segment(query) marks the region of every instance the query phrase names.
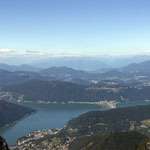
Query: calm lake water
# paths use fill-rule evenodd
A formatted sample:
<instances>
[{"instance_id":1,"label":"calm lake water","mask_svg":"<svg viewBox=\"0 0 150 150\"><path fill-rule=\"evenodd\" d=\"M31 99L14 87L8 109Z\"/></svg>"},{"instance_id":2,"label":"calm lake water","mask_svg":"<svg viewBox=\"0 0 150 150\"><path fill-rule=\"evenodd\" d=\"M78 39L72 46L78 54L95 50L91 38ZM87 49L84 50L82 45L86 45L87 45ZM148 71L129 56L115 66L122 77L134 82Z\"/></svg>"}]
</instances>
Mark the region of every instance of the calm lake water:
<instances>
[{"instance_id":1,"label":"calm lake water","mask_svg":"<svg viewBox=\"0 0 150 150\"><path fill-rule=\"evenodd\" d=\"M82 114L89 111L96 110L104 110L109 109L99 106L95 105L79 104L44 104L24 103L18 103L21 105L27 106L31 108L33 108L37 110L37 112L23 119L18 122L0 130L0 135L4 137L9 145L14 145L19 137L25 136L26 135L34 130L40 130L56 128L62 128L69 120ZM123 107L141 105L146 105L150 104L150 102L141 101L139 102L131 102L118 104L117 107Z\"/></svg>"}]
</instances>

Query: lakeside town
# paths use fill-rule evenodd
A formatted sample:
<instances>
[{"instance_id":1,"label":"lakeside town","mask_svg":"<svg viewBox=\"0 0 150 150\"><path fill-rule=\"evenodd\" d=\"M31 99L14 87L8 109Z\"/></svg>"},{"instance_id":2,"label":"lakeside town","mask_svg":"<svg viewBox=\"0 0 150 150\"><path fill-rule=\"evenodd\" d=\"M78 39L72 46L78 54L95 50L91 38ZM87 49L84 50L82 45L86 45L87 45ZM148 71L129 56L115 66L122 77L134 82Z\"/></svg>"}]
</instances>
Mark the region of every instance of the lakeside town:
<instances>
[{"instance_id":1,"label":"lakeside town","mask_svg":"<svg viewBox=\"0 0 150 150\"><path fill-rule=\"evenodd\" d=\"M46 149L57 150L68 150L69 143L73 141L74 139L75 138L67 137L61 141L61 139L54 136L62 130L58 128L55 129L43 130L37 130L30 133L26 136L23 137L19 139L18 140L16 144L16 145L8 147L10 148L10 150L41 150L42 147L42 150ZM43 139L45 138L40 145L37 144L38 140ZM48 141L47 139L49 135L51 137L51 141Z\"/></svg>"}]
</instances>

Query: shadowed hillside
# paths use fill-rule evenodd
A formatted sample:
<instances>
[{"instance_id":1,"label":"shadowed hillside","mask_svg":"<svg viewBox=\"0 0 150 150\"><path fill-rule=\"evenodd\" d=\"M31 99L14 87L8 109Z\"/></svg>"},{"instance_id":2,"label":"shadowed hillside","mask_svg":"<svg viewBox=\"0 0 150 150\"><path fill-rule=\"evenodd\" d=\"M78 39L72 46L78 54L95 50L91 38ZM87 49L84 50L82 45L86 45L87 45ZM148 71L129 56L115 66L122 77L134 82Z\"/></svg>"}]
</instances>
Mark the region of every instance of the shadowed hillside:
<instances>
[{"instance_id":1,"label":"shadowed hillside","mask_svg":"<svg viewBox=\"0 0 150 150\"><path fill-rule=\"evenodd\" d=\"M3 101L0 101L0 128L5 126L6 125L16 121L20 119L26 115L32 113L36 111L37 110L32 109L22 106L18 105Z\"/></svg>"}]
</instances>

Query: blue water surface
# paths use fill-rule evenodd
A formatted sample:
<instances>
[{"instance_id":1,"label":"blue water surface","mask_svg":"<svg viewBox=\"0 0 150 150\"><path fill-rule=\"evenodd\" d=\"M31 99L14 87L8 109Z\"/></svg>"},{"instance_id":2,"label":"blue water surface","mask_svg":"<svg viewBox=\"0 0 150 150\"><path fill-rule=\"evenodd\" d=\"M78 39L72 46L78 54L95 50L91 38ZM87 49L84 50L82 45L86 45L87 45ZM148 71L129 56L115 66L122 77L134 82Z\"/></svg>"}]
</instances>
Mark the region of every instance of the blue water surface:
<instances>
[{"instance_id":1,"label":"blue water surface","mask_svg":"<svg viewBox=\"0 0 150 150\"><path fill-rule=\"evenodd\" d=\"M32 114L27 117L22 119L15 124L9 125L9 126L2 129L0 129L0 135L4 137L8 143L8 145L13 145L16 143L17 139L28 134L28 133L33 131L34 130L40 130L56 128L62 128L69 120L82 114L89 111L98 110L105 110L109 108L98 106L98 105L78 104L45 104L25 103L17 103L20 105L28 106L28 107L36 109L37 111L36 113ZM150 102L143 101L140 101L136 102L129 102L117 104L117 107L124 107L140 105L146 105L150 104Z\"/></svg>"}]
</instances>

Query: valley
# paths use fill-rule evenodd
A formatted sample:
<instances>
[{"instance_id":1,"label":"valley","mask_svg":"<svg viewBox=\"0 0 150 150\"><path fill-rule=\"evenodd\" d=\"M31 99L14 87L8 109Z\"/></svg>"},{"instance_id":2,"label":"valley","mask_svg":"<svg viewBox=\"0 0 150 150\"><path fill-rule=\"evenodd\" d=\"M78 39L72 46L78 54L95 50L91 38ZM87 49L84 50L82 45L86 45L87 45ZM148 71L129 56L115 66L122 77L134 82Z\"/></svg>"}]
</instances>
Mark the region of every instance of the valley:
<instances>
[{"instance_id":1,"label":"valley","mask_svg":"<svg viewBox=\"0 0 150 150\"><path fill-rule=\"evenodd\" d=\"M2 77L0 82L1 86L0 91L0 101L4 103L16 103L14 105L20 107L24 106L32 109L38 111L25 118L20 117L19 121L15 124L10 125L7 127L0 129L0 133L7 141L11 150L20 149L32 148L39 149L43 148L60 150L69 149L73 150L77 146L72 143L74 142L78 142L78 138L83 140L88 145L86 136L90 136L91 141L96 137L98 139L102 139L113 136L113 132L122 132L114 136L119 136L124 132L128 132L124 135L127 136L133 131L140 132L138 136L143 139L149 139L149 111L144 112L150 103L150 76L148 72L134 71L133 72L121 70L113 70L103 73L91 73L66 67L53 67L45 69L36 70L35 72L28 71L22 71L19 66L18 70L9 71L1 70L0 73ZM102 122L96 121L93 116L94 115L98 116L98 114L92 114L93 111L100 112L101 116L104 112L104 120L100 117ZM81 115L88 112L94 118L91 120L89 115L86 119ZM80 121L75 121L71 118L75 118L78 117ZM139 144L142 140L138 140L135 144ZM130 119L130 110L133 118ZM84 125L79 124L84 120ZM90 147L95 146L89 143ZM134 105L136 110L140 111L134 111ZM14 122L10 120L10 124ZM9 124L8 120L4 119ZM50 147L45 146L50 144ZM139 105L145 105L143 107ZM131 107L129 108L123 108L125 107ZM116 117L119 120L115 120ZM132 134L138 134L133 132ZM81 145L86 147L88 149L85 145ZM107 110L109 111L102 111Z\"/></svg>"}]
</instances>

